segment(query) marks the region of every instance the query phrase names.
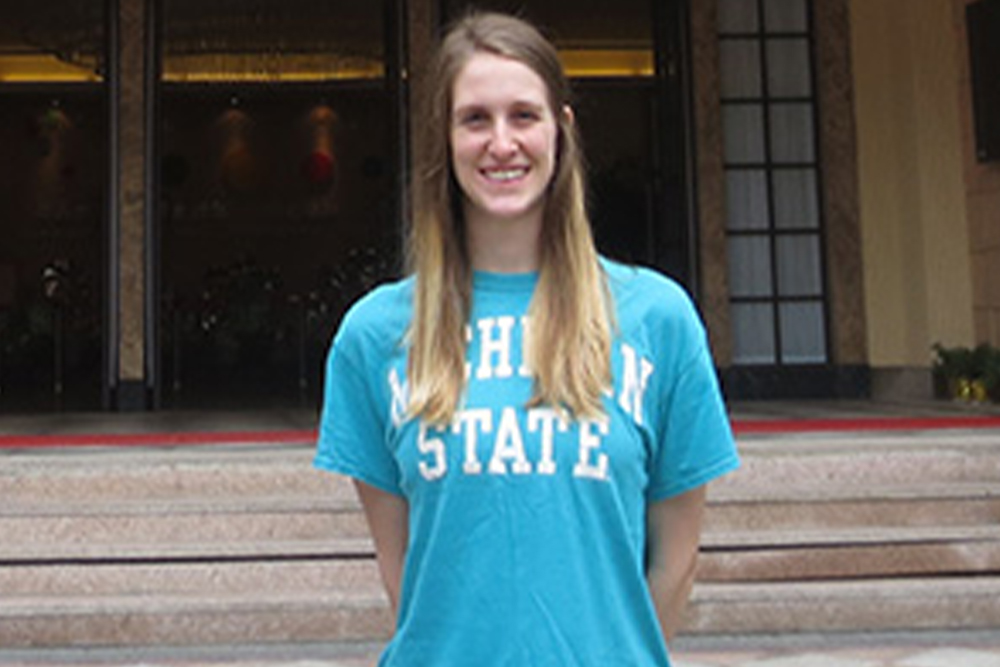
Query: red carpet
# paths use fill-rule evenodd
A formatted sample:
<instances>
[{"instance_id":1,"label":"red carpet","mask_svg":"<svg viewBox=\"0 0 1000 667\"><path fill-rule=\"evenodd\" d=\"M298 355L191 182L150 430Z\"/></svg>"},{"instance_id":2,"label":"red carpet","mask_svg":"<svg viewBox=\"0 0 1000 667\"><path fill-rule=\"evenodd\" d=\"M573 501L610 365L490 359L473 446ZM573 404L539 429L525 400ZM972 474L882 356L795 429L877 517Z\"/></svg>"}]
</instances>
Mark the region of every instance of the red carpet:
<instances>
[{"instance_id":1,"label":"red carpet","mask_svg":"<svg viewBox=\"0 0 1000 667\"><path fill-rule=\"evenodd\" d=\"M316 431L311 429L296 430L248 431L210 431L73 434L26 435L22 434L0 435L0 448L28 448L90 446L184 446L234 444L308 444L315 441ZM837 432L853 432L920 431L954 429L1000 429L1000 416L952 416L946 417L889 417L772 419L768 418L733 420L733 430L738 435L754 435Z\"/></svg>"},{"instance_id":2,"label":"red carpet","mask_svg":"<svg viewBox=\"0 0 1000 667\"><path fill-rule=\"evenodd\" d=\"M271 443L278 444L298 444L315 442L316 434L315 430L282 430L280 431L211 431L87 434L19 435L0 435L0 448L27 448L81 446L174 446Z\"/></svg>"}]
</instances>

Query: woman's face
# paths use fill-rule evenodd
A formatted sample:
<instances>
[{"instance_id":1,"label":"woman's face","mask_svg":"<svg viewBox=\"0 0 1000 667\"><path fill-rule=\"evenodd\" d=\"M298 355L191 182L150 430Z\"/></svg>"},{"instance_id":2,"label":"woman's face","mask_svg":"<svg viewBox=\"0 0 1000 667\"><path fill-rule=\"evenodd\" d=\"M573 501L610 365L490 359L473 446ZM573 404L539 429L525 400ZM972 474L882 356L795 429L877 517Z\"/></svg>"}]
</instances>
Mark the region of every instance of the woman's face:
<instances>
[{"instance_id":1,"label":"woman's face","mask_svg":"<svg viewBox=\"0 0 1000 667\"><path fill-rule=\"evenodd\" d=\"M510 220L533 219L540 223L546 193L555 168L558 125L550 107L545 83L531 68L516 60L483 52L474 54L460 71L454 82L452 98L450 144L453 171L465 197L466 222L474 224L477 219Z\"/></svg>"}]
</instances>

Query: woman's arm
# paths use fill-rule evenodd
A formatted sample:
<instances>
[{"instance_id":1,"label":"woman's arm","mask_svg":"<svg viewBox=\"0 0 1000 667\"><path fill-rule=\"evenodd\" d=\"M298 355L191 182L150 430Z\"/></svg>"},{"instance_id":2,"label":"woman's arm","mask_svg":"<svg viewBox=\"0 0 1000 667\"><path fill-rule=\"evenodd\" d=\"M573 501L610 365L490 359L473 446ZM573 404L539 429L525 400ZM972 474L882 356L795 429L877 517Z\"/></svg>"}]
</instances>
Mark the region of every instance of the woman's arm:
<instances>
[{"instance_id":1,"label":"woman's arm","mask_svg":"<svg viewBox=\"0 0 1000 667\"><path fill-rule=\"evenodd\" d=\"M660 501L649 506L647 513L647 530L648 550L647 581L657 612L664 639L669 642L680 627L682 614L694 584L703 512L706 495L706 485L677 496Z\"/></svg>"},{"instance_id":2,"label":"woman's arm","mask_svg":"<svg viewBox=\"0 0 1000 667\"><path fill-rule=\"evenodd\" d=\"M405 499L374 487L355 479L355 486L363 507L372 537L375 543L377 559L382 580L390 601L394 616L398 611L398 607L403 567L408 539L408 506Z\"/></svg>"}]
</instances>

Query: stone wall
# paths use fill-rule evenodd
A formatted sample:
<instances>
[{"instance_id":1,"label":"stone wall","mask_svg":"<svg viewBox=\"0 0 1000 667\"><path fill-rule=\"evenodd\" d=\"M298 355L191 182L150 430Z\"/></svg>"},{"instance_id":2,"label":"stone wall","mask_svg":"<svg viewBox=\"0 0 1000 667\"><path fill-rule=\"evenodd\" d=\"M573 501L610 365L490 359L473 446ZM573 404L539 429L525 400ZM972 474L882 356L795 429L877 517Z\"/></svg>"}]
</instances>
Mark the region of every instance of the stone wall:
<instances>
[{"instance_id":1,"label":"stone wall","mask_svg":"<svg viewBox=\"0 0 1000 667\"><path fill-rule=\"evenodd\" d=\"M930 392L929 373L933 344L964 345L973 342L972 290L961 135L957 42L952 28L953 0L850 0L855 121L857 129L858 176L867 337L870 364L876 372L923 374L925 394Z\"/></svg>"}]
</instances>

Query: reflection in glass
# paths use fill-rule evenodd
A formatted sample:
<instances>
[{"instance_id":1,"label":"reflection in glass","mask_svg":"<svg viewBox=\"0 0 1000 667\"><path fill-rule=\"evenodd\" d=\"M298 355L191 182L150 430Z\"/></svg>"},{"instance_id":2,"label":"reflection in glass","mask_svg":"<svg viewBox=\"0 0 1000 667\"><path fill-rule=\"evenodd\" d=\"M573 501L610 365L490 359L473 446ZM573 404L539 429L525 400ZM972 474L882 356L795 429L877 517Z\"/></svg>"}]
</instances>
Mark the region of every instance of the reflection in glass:
<instances>
[{"instance_id":1,"label":"reflection in glass","mask_svg":"<svg viewBox=\"0 0 1000 667\"><path fill-rule=\"evenodd\" d=\"M571 76L585 76L598 74L572 65L573 59L591 54L602 57L622 57L629 54L646 58L651 67L641 75L651 76L653 41L650 0L620 0L610 4L603 0L490 0L444 0L444 21L458 16L470 6L483 10L501 11L524 17L541 27L557 47ZM592 58L592 66L603 69L602 76L632 76L636 73L627 69L615 70L600 62L600 58Z\"/></svg>"},{"instance_id":2,"label":"reflection in glass","mask_svg":"<svg viewBox=\"0 0 1000 667\"><path fill-rule=\"evenodd\" d=\"M733 353L733 363L744 365L758 365L773 364L777 361L774 331L773 306L769 303L733 303L731 310L734 348Z\"/></svg>"},{"instance_id":3,"label":"reflection in glass","mask_svg":"<svg viewBox=\"0 0 1000 667\"><path fill-rule=\"evenodd\" d=\"M725 190L727 229L732 230L767 229L769 219L766 170L760 169L731 169L726 171L726 186Z\"/></svg>"},{"instance_id":4,"label":"reflection in glass","mask_svg":"<svg viewBox=\"0 0 1000 667\"><path fill-rule=\"evenodd\" d=\"M362 294L398 272L400 223L397 219L391 99L384 77L382 3L305 3L289 0L255 2L241 13L230 0L164 0L165 72L160 86L161 132L158 143L162 284L160 325L165 404L172 405L278 405L312 403L319 399L324 353L344 311Z\"/></svg>"},{"instance_id":5,"label":"reflection in glass","mask_svg":"<svg viewBox=\"0 0 1000 667\"><path fill-rule=\"evenodd\" d=\"M778 294L783 297L795 297L806 296L817 297L822 294L822 285L820 247L818 234L778 236L776 242L778 283Z\"/></svg>"},{"instance_id":6,"label":"reflection in glass","mask_svg":"<svg viewBox=\"0 0 1000 667\"><path fill-rule=\"evenodd\" d=\"M780 304L779 313L782 347L781 354L783 362L789 364L817 364L826 362L826 337L822 302L797 303L798 302Z\"/></svg>"},{"instance_id":7,"label":"reflection in glass","mask_svg":"<svg viewBox=\"0 0 1000 667\"><path fill-rule=\"evenodd\" d=\"M816 168L776 169L771 173L774 192L775 224L778 229L797 228L818 229L820 220L817 187Z\"/></svg>"},{"instance_id":8,"label":"reflection in glass","mask_svg":"<svg viewBox=\"0 0 1000 667\"><path fill-rule=\"evenodd\" d=\"M764 141L764 130L763 107L758 104L733 104L723 106L724 158L727 163L734 164L759 164L765 162Z\"/></svg>"},{"instance_id":9,"label":"reflection in glass","mask_svg":"<svg viewBox=\"0 0 1000 667\"><path fill-rule=\"evenodd\" d=\"M733 39L721 41L720 46L720 63L721 92L723 99L758 97L762 95L760 68L761 60L758 40L749 40Z\"/></svg>"},{"instance_id":10,"label":"reflection in glass","mask_svg":"<svg viewBox=\"0 0 1000 667\"><path fill-rule=\"evenodd\" d=\"M261 0L251 3L235 0L164 0L163 79L174 82L249 81L322 81L346 79L380 79L383 75L381 2L308 2L304 0Z\"/></svg>"},{"instance_id":11,"label":"reflection in glass","mask_svg":"<svg viewBox=\"0 0 1000 667\"><path fill-rule=\"evenodd\" d=\"M805 32L808 28L808 13L807 0L764 0L765 30L770 33L795 32Z\"/></svg>"},{"instance_id":12,"label":"reflection in glass","mask_svg":"<svg viewBox=\"0 0 1000 667\"><path fill-rule=\"evenodd\" d=\"M53 0L45 2L5 2L0 17L0 83L65 83L94 82L102 80L104 67L105 25L105 1Z\"/></svg>"},{"instance_id":13,"label":"reflection in glass","mask_svg":"<svg viewBox=\"0 0 1000 667\"><path fill-rule=\"evenodd\" d=\"M805 163L815 161L815 141L813 121L813 106L809 103L775 103L770 105L771 151L771 159L777 163Z\"/></svg>"},{"instance_id":14,"label":"reflection in glass","mask_svg":"<svg viewBox=\"0 0 1000 667\"><path fill-rule=\"evenodd\" d=\"M104 289L105 279L103 258L107 204L108 140L106 89L103 80L105 41L105 2L5 2L0 20L0 287L0 412L99 408L101 401Z\"/></svg>"},{"instance_id":15,"label":"reflection in glass","mask_svg":"<svg viewBox=\"0 0 1000 667\"><path fill-rule=\"evenodd\" d=\"M756 1L740 0L718 0L718 21L720 34L741 33L750 33L758 31L759 25Z\"/></svg>"},{"instance_id":16,"label":"reflection in glass","mask_svg":"<svg viewBox=\"0 0 1000 667\"><path fill-rule=\"evenodd\" d=\"M812 94L811 87L810 61L807 39L773 39L767 41L768 92L771 97L806 97Z\"/></svg>"},{"instance_id":17,"label":"reflection in glass","mask_svg":"<svg viewBox=\"0 0 1000 667\"><path fill-rule=\"evenodd\" d=\"M772 289L770 239L766 236L734 236L729 238L728 249L730 288L732 297L765 297L771 294Z\"/></svg>"}]
</instances>

